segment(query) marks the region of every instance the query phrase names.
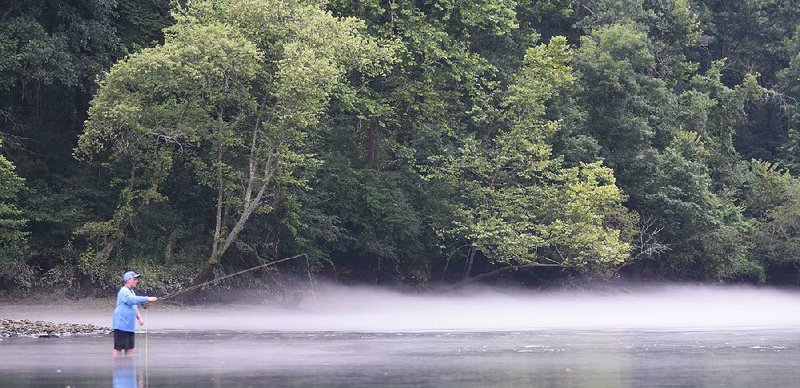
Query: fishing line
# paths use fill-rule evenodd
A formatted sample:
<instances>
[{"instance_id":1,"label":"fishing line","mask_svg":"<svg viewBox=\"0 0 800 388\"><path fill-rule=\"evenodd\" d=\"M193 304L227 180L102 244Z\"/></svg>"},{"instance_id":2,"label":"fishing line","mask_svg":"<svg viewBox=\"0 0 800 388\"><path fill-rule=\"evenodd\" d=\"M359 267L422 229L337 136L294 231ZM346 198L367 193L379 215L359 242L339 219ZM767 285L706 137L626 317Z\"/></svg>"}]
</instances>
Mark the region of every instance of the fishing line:
<instances>
[{"instance_id":1,"label":"fishing line","mask_svg":"<svg viewBox=\"0 0 800 388\"><path fill-rule=\"evenodd\" d=\"M143 325L145 330L145 349L144 353L145 355L145 382L144 386L147 387L149 386L148 361L148 345L149 321L148 312L145 307L145 324Z\"/></svg>"},{"instance_id":2,"label":"fishing line","mask_svg":"<svg viewBox=\"0 0 800 388\"><path fill-rule=\"evenodd\" d=\"M186 292L212 284L231 277L240 275L257 269L266 267L286 261L303 256L307 257L306 254L300 254L294 256L263 264L225 276L192 286L184 288L178 291L157 299L162 300L169 299ZM145 362L145 387L148 383L148 331L145 323L145 348L144 352ZM147 302L142 306L145 310L145 320L149 321L147 310ZM312 284L312 291L313 289L313 282Z\"/></svg>"},{"instance_id":3,"label":"fishing line","mask_svg":"<svg viewBox=\"0 0 800 388\"><path fill-rule=\"evenodd\" d=\"M306 256L306 254L300 254L295 256L289 257L279 260L260 265L244 270L228 275L195 285L185 288L164 297L159 298L159 300L163 300L168 299L189 291L209 285L231 277L236 276L258 269L263 268L279 263L303 256Z\"/></svg>"}]
</instances>

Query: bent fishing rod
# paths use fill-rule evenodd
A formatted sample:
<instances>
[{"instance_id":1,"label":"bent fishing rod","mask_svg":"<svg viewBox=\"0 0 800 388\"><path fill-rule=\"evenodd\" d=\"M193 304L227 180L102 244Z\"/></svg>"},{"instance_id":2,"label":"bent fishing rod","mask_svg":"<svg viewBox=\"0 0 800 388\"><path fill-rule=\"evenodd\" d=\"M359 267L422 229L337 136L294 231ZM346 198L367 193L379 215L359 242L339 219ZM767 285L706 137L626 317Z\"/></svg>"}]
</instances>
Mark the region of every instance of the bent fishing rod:
<instances>
[{"instance_id":1,"label":"bent fishing rod","mask_svg":"<svg viewBox=\"0 0 800 388\"><path fill-rule=\"evenodd\" d=\"M215 283L236 276L252 271L270 266L306 255L305 253L293 256L263 264L244 270L231 274L224 276L205 282L195 285L184 288L163 297L159 297L158 300L160 301L172 298L183 293Z\"/></svg>"}]
</instances>

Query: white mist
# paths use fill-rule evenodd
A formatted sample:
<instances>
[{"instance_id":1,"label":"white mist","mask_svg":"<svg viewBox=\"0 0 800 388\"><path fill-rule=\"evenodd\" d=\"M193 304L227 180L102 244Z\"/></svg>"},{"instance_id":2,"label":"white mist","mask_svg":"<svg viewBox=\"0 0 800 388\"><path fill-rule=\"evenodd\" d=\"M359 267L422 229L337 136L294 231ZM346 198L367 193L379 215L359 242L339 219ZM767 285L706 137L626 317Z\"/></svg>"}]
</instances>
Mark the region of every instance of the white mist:
<instances>
[{"instance_id":1,"label":"white mist","mask_svg":"<svg viewBox=\"0 0 800 388\"><path fill-rule=\"evenodd\" d=\"M232 304L183 307L156 304L142 312L146 320L146 329L160 331L255 331L259 332L290 331L422 332L433 331L513 331L566 329L570 330L615 329L715 329L800 328L800 292L724 286L673 286L651 287L624 292L602 294L589 292L537 292L525 290L500 290L482 289L462 290L456 295L432 294L410 294L369 287L346 287L329 285L317 288L314 294L307 294L295 309L243 301ZM0 305L0 316L7 318L86 323L110 326L113 304L81 306L79 302L70 302L63 305Z\"/></svg>"}]
</instances>

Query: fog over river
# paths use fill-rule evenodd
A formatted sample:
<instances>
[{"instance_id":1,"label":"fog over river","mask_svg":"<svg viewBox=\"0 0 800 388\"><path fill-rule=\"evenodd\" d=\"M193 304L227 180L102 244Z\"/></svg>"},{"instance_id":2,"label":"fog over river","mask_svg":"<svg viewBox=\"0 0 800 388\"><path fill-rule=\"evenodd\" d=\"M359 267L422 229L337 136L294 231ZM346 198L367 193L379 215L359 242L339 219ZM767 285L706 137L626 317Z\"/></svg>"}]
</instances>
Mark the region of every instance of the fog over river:
<instances>
[{"instance_id":1,"label":"fog over river","mask_svg":"<svg viewBox=\"0 0 800 388\"><path fill-rule=\"evenodd\" d=\"M543 292L516 290L478 289L464 290L454 294L409 294L375 288L322 286L313 294L306 294L297 306L287 307L268 304L251 297L235 303L183 307L154 304L149 310L140 310L147 315L147 329L154 331L351 331L378 332L443 331L495 331L561 329L644 329L681 328L704 329L727 328L800 328L800 292L750 288L695 286L665 286L631 290L627 292ZM0 316L5 318L62 321L110 326L114 302L111 298L107 307L95 302L84 306L78 301L52 300L33 305L17 305L10 303L0 306Z\"/></svg>"},{"instance_id":2,"label":"fog over river","mask_svg":"<svg viewBox=\"0 0 800 388\"><path fill-rule=\"evenodd\" d=\"M250 297L234 303L194 306L156 304L142 311L146 324L136 336L137 354L122 360L111 358L111 336L77 336L62 338L6 338L0 341L0 380L3 386L248 386L772 386L793 386L800 376L800 292L739 287L671 286L632 288L625 292L542 292L502 289L470 289L451 294L410 294L374 288L322 286L291 308L272 304ZM113 299L109 303L53 300L37 304L0 304L0 318L41 320L110 326Z\"/></svg>"}]
</instances>

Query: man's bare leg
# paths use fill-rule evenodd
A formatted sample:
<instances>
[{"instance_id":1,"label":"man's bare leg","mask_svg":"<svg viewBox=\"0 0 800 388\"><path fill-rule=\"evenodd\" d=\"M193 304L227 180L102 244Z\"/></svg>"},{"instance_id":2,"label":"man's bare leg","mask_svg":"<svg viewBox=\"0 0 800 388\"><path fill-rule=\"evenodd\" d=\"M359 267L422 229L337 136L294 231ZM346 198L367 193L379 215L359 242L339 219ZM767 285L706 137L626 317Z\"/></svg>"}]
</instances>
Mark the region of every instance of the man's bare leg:
<instances>
[{"instance_id":1,"label":"man's bare leg","mask_svg":"<svg viewBox=\"0 0 800 388\"><path fill-rule=\"evenodd\" d=\"M121 350L113 349L112 352L112 356L114 357L118 357L122 356L122 352Z\"/></svg>"},{"instance_id":2,"label":"man's bare leg","mask_svg":"<svg viewBox=\"0 0 800 388\"><path fill-rule=\"evenodd\" d=\"M125 355L128 356L132 356L134 352L134 348L130 348L125 350Z\"/></svg>"}]
</instances>

